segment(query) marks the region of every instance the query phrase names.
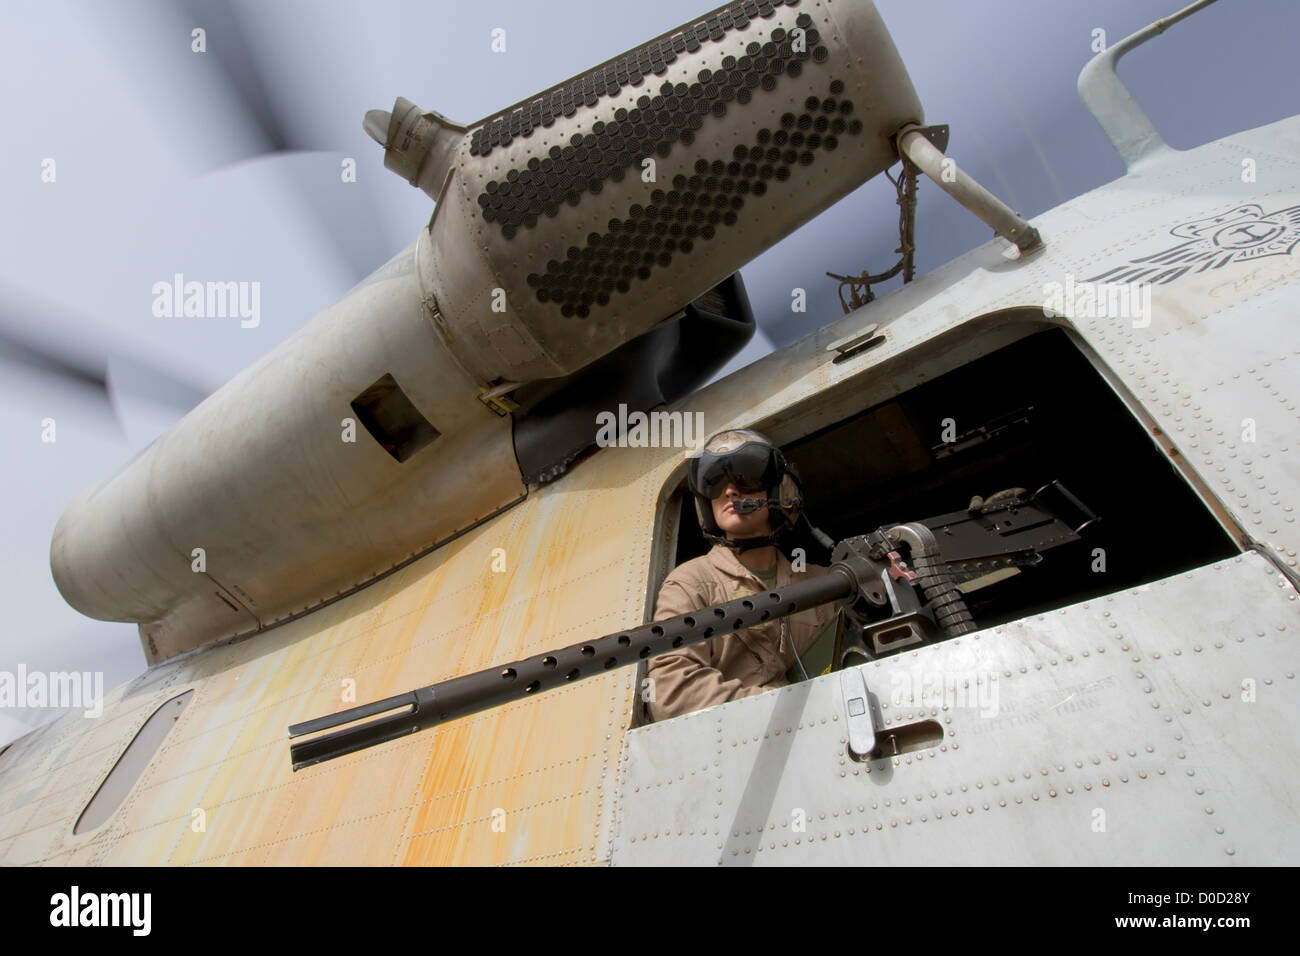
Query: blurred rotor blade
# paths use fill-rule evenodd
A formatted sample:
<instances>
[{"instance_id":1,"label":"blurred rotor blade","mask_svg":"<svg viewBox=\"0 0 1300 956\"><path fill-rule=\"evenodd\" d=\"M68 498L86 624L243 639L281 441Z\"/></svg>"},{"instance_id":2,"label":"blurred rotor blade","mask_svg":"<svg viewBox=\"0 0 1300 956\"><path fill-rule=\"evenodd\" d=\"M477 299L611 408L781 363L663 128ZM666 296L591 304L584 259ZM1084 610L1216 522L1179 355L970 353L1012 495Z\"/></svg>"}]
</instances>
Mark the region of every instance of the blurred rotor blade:
<instances>
[{"instance_id":1,"label":"blurred rotor blade","mask_svg":"<svg viewBox=\"0 0 1300 956\"><path fill-rule=\"evenodd\" d=\"M110 395L106 379L106 363L101 363L79 350L48 348L27 335L15 334L8 328L0 327L0 365L8 362L39 373L39 379L26 378L6 370L0 378L0 384L10 387L4 389L5 401L11 401L8 389L17 385L25 395L39 394L47 400L53 397L78 409L86 409L87 417L105 414L120 436L125 437L126 429Z\"/></svg>"},{"instance_id":2,"label":"blurred rotor blade","mask_svg":"<svg viewBox=\"0 0 1300 956\"><path fill-rule=\"evenodd\" d=\"M46 348L14 335L6 328L0 327L0 357L83 384L87 384L107 391L106 367L100 367L92 360L88 361L86 356L63 354L56 354Z\"/></svg>"},{"instance_id":3,"label":"blurred rotor blade","mask_svg":"<svg viewBox=\"0 0 1300 956\"><path fill-rule=\"evenodd\" d=\"M345 272L341 286L347 289L387 260L397 250L378 218L373 182L388 177L376 155L372 180L367 174L342 183L340 162L370 154L373 146L362 130L363 107L345 118L320 105L338 99L320 95L335 79L337 71L328 63L319 63L298 47L259 46L258 39L270 32L259 28L259 7L225 0L175 0L168 4L125 0L121 4L89 6L86 12L95 18L95 26L122 64L138 100L164 122L177 157L197 174L210 173L263 157L295 157L293 181L285 189L303 205L302 217ZM201 51L193 33L203 29ZM285 75L292 77L291 88L285 88Z\"/></svg>"},{"instance_id":4,"label":"blurred rotor blade","mask_svg":"<svg viewBox=\"0 0 1300 956\"><path fill-rule=\"evenodd\" d=\"M325 246L333 252L341 268L346 271L342 288L351 287L391 258L400 246L387 239L377 217L372 180L344 183L340 180L342 153L286 153L282 164L293 178L292 194L304 208L304 218L311 223ZM379 156L374 156L374 176L385 175ZM423 201L426 197L412 189L412 201Z\"/></svg>"},{"instance_id":5,"label":"blurred rotor blade","mask_svg":"<svg viewBox=\"0 0 1300 956\"><path fill-rule=\"evenodd\" d=\"M141 362L129 356L110 355L107 360L108 364L106 378L110 393L116 400L125 393L180 413L176 418L194 408L208 396L207 391L158 368Z\"/></svg>"},{"instance_id":6,"label":"blurred rotor blade","mask_svg":"<svg viewBox=\"0 0 1300 956\"><path fill-rule=\"evenodd\" d=\"M205 397L195 388L130 359L113 355L108 358L108 397L118 423L129 444L135 448L143 447L170 429Z\"/></svg>"},{"instance_id":7,"label":"blurred rotor blade","mask_svg":"<svg viewBox=\"0 0 1300 956\"><path fill-rule=\"evenodd\" d=\"M199 62L216 65L221 75L220 81L236 96L247 119L264 144L258 152L304 151L320 148L293 136L283 107L270 96L267 83L249 44L241 15L230 0L178 0L177 7L189 22L205 31L205 55Z\"/></svg>"},{"instance_id":8,"label":"blurred rotor blade","mask_svg":"<svg viewBox=\"0 0 1300 956\"><path fill-rule=\"evenodd\" d=\"M361 183L351 183L346 191L339 191L340 162L345 154L336 150L344 139L331 143L310 135L302 122L294 123L294 112L284 95L276 95L260 57L249 42L248 15L233 0L179 0L178 5L184 16L206 31L206 64L216 64L220 83L232 93L262 148L248 154L300 152L335 153L331 161L319 163L322 180L297 178L296 183L316 224L350 272L348 285L366 276L392 255L375 220L375 208L367 189Z\"/></svg>"},{"instance_id":9,"label":"blurred rotor blade","mask_svg":"<svg viewBox=\"0 0 1300 956\"><path fill-rule=\"evenodd\" d=\"M98 339L95 321L84 317L69 317L62 311L29 298L0 293L0 356L21 364L71 381L96 387L106 402L113 406L110 392L127 382L132 393L184 414L210 394L209 389L141 358L120 353ZM116 374L110 374L110 362L116 366Z\"/></svg>"}]
</instances>

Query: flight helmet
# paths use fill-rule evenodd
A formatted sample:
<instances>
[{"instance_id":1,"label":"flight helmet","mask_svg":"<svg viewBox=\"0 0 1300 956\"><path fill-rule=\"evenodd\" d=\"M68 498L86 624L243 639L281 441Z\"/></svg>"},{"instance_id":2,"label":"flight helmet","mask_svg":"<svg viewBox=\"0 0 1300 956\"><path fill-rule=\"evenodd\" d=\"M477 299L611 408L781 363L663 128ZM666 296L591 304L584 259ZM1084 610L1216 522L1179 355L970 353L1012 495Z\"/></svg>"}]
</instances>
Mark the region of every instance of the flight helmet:
<instances>
[{"instance_id":1,"label":"flight helmet","mask_svg":"<svg viewBox=\"0 0 1300 956\"><path fill-rule=\"evenodd\" d=\"M715 434L707 440L699 457L693 461L688 478L701 530L710 541L740 551L776 543L780 536L794 526L799 518L803 505L797 472L774 443L761 433L748 429L732 429ZM713 515L712 500L733 482L744 497L766 498L772 534L731 540L718 526Z\"/></svg>"}]
</instances>

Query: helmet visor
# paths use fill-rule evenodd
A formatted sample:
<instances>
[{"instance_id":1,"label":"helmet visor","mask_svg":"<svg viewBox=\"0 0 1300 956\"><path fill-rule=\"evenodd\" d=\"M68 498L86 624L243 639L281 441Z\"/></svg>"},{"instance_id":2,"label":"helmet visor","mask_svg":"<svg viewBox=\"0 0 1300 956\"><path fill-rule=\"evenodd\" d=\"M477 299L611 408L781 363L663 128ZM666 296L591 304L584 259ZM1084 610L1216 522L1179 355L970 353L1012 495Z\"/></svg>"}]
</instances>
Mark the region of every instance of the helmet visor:
<instances>
[{"instance_id":1,"label":"helmet visor","mask_svg":"<svg viewBox=\"0 0 1300 956\"><path fill-rule=\"evenodd\" d=\"M760 441L746 440L737 446L727 442L718 442L723 448L715 449L712 441L701 454L696 474L697 490L709 499L714 499L724 492L728 484L734 484L739 492L752 493L773 487L782 479L774 447Z\"/></svg>"}]
</instances>

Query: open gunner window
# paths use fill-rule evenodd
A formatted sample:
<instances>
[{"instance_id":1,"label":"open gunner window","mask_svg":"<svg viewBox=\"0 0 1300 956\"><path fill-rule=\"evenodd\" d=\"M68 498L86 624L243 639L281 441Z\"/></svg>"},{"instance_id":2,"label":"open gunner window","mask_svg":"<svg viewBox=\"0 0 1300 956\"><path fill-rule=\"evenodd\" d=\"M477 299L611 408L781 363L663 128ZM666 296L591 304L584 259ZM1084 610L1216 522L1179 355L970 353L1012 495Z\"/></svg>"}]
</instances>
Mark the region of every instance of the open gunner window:
<instances>
[{"instance_id":1,"label":"open gunner window","mask_svg":"<svg viewBox=\"0 0 1300 956\"><path fill-rule=\"evenodd\" d=\"M1134 587L1222 559L1242 551L1207 502L1159 445L1159 429L1139 422L1070 335L1029 311L997 315L972 339L970 325L870 372L843 382L772 420L751 424L774 439L799 471L808 518L835 542L890 526L966 512L975 496L987 499L1005 489L1026 488L1024 499L1056 481L1097 517L1073 540L1045 551L1036 567L963 567L954 576L976 630ZM650 614L662 580L672 568L707 551L684 480L664 496L657 539L658 562L650 586ZM810 564L830 565L832 556L801 524L782 541L785 554L802 547ZM920 646L914 638L891 645L888 632L870 654L878 658ZM924 639L927 644L948 637L941 628ZM903 380L917 384L899 393L894 386ZM1051 488L1042 500L1065 501Z\"/></svg>"}]
</instances>

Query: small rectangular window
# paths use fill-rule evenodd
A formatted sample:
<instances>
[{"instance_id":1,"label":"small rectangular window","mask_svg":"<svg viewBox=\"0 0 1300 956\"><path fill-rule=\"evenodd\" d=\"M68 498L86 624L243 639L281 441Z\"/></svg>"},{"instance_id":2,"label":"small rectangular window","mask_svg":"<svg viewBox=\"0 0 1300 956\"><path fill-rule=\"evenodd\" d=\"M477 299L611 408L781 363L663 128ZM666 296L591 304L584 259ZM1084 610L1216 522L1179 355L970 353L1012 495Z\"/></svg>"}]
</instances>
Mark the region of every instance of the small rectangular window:
<instances>
[{"instance_id":1,"label":"small rectangular window","mask_svg":"<svg viewBox=\"0 0 1300 956\"><path fill-rule=\"evenodd\" d=\"M441 435L409 400L391 374L385 374L350 403L357 417L377 442L399 462L403 462Z\"/></svg>"},{"instance_id":2,"label":"small rectangular window","mask_svg":"<svg viewBox=\"0 0 1300 956\"><path fill-rule=\"evenodd\" d=\"M195 691L190 689L164 703L147 719L94 794L73 827L74 835L96 829L108 821L130 792L160 748L168 733L177 721Z\"/></svg>"}]
</instances>

